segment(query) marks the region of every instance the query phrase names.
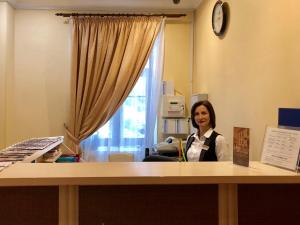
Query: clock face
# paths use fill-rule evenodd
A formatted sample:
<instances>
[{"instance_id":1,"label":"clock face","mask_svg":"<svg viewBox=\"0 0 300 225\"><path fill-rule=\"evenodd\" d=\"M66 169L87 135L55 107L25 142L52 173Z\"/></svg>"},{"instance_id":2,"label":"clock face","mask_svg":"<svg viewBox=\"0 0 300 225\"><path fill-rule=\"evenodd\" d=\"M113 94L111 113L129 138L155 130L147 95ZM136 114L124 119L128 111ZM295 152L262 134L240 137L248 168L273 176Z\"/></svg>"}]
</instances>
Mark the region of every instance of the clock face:
<instances>
[{"instance_id":1,"label":"clock face","mask_svg":"<svg viewBox=\"0 0 300 225\"><path fill-rule=\"evenodd\" d=\"M222 27L223 21L223 12L221 4L218 4L215 9L213 14L213 18L214 30L216 33L220 33Z\"/></svg>"},{"instance_id":2,"label":"clock face","mask_svg":"<svg viewBox=\"0 0 300 225\"><path fill-rule=\"evenodd\" d=\"M215 34L219 36L222 35L225 28L226 22L226 13L224 9L223 4L221 1L218 1L215 5L213 10L212 19L212 27Z\"/></svg>"}]
</instances>

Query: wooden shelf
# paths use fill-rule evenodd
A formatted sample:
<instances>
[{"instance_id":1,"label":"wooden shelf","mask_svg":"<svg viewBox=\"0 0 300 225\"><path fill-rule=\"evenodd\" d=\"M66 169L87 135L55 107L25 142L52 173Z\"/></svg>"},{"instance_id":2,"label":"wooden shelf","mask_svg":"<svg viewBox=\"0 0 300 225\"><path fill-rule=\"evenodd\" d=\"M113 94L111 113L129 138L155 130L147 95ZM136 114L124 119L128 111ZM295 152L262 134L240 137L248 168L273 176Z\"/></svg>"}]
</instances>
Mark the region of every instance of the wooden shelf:
<instances>
[{"instance_id":1,"label":"wooden shelf","mask_svg":"<svg viewBox=\"0 0 300 225\"><path fill-rule=\"evenodd\" d=\"M61 154L61 153L58 154L51 158L47 159L43 159L43 155L52 150L57 149L58 149L59 145L63 142L63 136L59 136L55 137L45 137L48 138L54 138L56 139L52 139L52 143L47 146L47 142L45 145L39 146L26 146L26 142L33 140L34 141L44 140L46 138L35 138L26 140L15 144L6 148L1 151L4 155L6 154L8 158L10 157L13 159L7 159L7 161L10 161L14 163L19 163L44 162L52 162L56 160ZM30 151L24 153L24 151L28 151L26 150ZM19 151L20 157L18 154Z\"/></svg>"},{"instance_id":2,"label":"wooden shelf","mask_svg":"<svg viewBox=\"0 0 300 225\"><path fill-rule=\"evenodd\" d=\"M62 154L63 153L59 150L56 155L52 156L54 157L45 158L43 157L40 162L43 163L54 163Z\"/></svg>"},{"instance_id":3,"label":"wooden shelf","mask_svg":"<svg viewBox=\"0 0 300 225\"><path fill-rule=\"evenodd\" d=\"M31 155L27 157L22 161L20 162L25 163L29 163L34 161L43 156L44 154L58 146L63 142L63 139L60 139L62 140L57 141L54 143L46 147L45 149L41 150L38 151Z\"/></svg>"}]
</instances>

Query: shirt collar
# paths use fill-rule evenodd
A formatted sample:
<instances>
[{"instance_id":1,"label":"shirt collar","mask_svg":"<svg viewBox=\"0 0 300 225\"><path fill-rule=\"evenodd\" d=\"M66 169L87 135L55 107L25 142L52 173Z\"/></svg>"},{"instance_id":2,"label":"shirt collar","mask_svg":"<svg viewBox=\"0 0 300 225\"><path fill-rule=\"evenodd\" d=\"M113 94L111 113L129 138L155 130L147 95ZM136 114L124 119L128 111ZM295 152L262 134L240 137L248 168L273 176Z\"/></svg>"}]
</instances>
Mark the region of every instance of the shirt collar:
<instances>
[{"instance_id":1,"label":"shirt collar","mask_svg":"<svg viewBox=\"0 0 300 225\"><path fill-rule=\"evenodd\" d=\"M203 135L205 138L209 138L211 135L213 131L213 130L211 127L210 129L206 131L207 132Z\"/></svg>"},{"instance_id":2,"label":"shirt collar","mask_svg":"<svg viewBox=\"0 0 300 225\"><path fill-rule=\"evenodd\" d=\"M207 132L203 135L205 138L209 138L211 135L213 131L213 130L211 127L210 129L206 131ZM198 132L196 132L196 134L195 132L193 136L196 138L200 139L201 137L198 136Z\"/></svg>"}]
</instances>

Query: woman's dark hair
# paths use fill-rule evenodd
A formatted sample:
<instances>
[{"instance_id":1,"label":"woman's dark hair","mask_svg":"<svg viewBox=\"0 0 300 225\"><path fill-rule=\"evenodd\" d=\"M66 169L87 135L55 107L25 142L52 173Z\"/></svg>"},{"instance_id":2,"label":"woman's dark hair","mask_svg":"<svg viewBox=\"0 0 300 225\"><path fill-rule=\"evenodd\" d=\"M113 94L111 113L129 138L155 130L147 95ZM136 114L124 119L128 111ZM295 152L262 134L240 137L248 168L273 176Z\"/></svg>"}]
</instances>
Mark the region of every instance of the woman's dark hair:
<instances>
[{"instance_id":1,"label":"woman's dark hair","mask_svg":"<svg viewBox=\"0 0 300 225\"><path fill-rule=\"evenodd\" d=\"M195 103L194 104L191 109L191 118L193 127L199 129L199 127L196 122L195 119L195 114L196 108L202 105L206 107L209 113L210 119L210 124L213 129L215 128L216 124L216 119L214 110L212 105L209 101L205 100L204 101L200 101Z\"/></svg>"}]
</instances>

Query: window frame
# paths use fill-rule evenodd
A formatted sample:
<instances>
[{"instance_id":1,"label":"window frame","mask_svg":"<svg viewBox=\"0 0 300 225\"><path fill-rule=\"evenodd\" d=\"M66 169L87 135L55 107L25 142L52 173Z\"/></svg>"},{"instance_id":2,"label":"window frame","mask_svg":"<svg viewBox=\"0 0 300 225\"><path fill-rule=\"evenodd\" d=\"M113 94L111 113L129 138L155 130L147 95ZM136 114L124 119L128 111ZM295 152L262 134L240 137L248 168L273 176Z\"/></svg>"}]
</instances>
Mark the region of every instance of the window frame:
<instances>
[{"instance_id":1,"label":"window frame","mask_svg":"<svg viewBox=\"0 0 300 225\"><path fill-rule=\"evenodd\" d=\"M143 71L139 79L143 76L147 77L146 78L146 89L145 96L128 96L122 105L108 122L109 124L110 122L109 127L112 132L113 133L111 137L101 138L97 131L96 135L98 136L97 138L99 142L99 147L104 147L109 145L113 147L117 147L124 143L126 147L130 142L136 143L134 144L137 145L141 146L144 144L145 140L145 134L144 132L144 137L128 138L122 138L122 130L120 126L123 118L124 113L123 105L127 99L127 98L132 97L144 97L145 99L145 124L144 128L146 131L146 124L147 110L149 109L150 105L150 104L147 100L147 99L151 93L151 89L150 87L152 67L153 63L153 59L150 57L147 62ZM146 65L149 64L148 66Z\"/></svg>"}]
</instances>

